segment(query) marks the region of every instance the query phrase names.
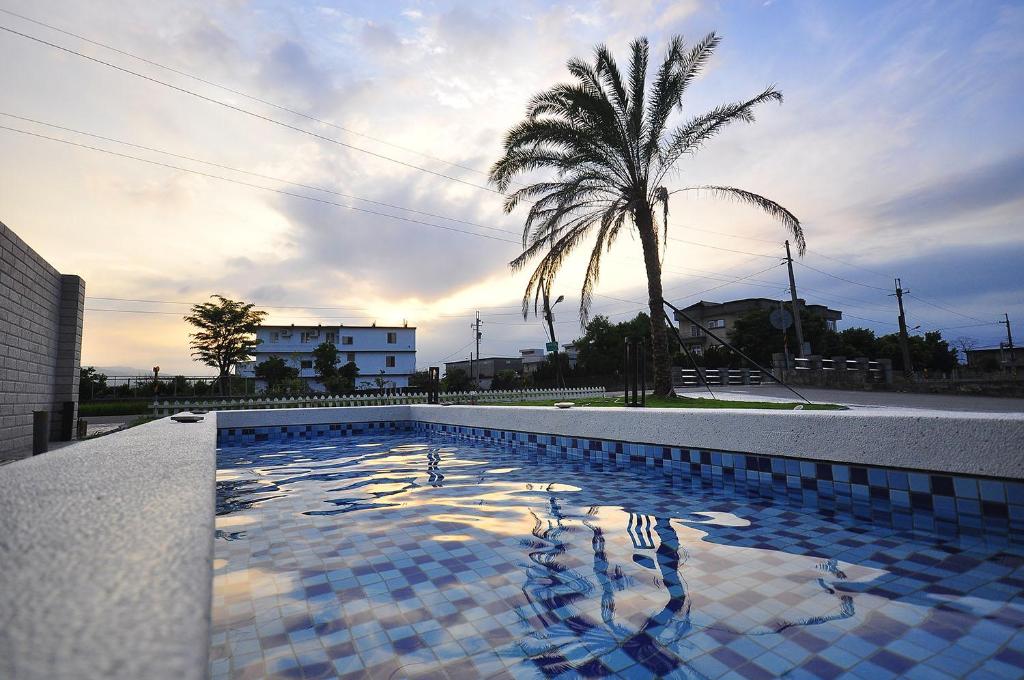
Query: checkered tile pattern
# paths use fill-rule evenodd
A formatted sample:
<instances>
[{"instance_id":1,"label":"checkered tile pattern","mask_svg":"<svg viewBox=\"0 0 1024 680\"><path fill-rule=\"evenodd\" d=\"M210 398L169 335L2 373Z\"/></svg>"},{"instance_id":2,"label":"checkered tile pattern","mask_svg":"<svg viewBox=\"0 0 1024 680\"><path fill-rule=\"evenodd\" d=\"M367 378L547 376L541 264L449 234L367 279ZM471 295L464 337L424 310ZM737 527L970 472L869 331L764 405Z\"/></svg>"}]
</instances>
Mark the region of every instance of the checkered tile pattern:
<instances>
[{"instance_id":1,"label":"checkered tile pattern","mask_svg":"<svg viewBox=\"0 0 1024 680\"><path fill-rule=\"evenodd\" d=\"M386 426L359 435L292 437L223 447L218 454L218 506L211 657L211 677L376 678L774 677L788 672L793 677L1015 677L1024 673L1024 551L1003 536L929 533L821 506L796 508L784 497L768 497L688 473L683 451L669 449L669 474L652 475L625 444L621 452L588 442L580 450L606 453L603 460L570 455L558 441L471 441L438 431L393 431ZM708 467L724 467L725 459L709 452Z\"/></svg>"},{"instance_id":2,"label":"checkered tile pattern","mask_svg":"<svg viewBox=\"0 0 1024 680\"><path fill-rule=\"evenodd\" d=\"M1006 536L1024 544L1024 482L862 465L836 464L778 456L768 456L529 433L419 422L414 425L418 431L437 432L481 442L510 442L527 445L571 459L632 464L728 487L732 491L786 499L797 505L851 513L860 518L877 523L887 523L896 528L920 530L927 533Z\"/></svg>"}]
</instances>

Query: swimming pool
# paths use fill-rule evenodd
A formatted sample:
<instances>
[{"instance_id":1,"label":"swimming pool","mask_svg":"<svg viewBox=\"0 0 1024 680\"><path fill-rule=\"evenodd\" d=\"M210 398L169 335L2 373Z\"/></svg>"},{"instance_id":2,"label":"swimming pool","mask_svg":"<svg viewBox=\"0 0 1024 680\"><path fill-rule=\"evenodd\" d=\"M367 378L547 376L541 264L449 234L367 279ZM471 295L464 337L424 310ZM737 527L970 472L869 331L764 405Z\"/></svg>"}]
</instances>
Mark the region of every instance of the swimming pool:
<instances>
[{"instance_id":1,"label":"swimming pool","mask_svg":"<svg viewBox=\"0 0 1024 680\"><path fill-rule=\"evenodd\" d=\"M1024 665L1024 551L992 537L943 538L893 529L854 517L739 493L728 485L658 474L626 465L566 460L525 446L488 444L417 431L228 446L219 450L211 671L213 677L580 677L770 677L793 671L794 677L833 677L847 671L859 677L1018 676Z\"/></svg>"}]
</instances>

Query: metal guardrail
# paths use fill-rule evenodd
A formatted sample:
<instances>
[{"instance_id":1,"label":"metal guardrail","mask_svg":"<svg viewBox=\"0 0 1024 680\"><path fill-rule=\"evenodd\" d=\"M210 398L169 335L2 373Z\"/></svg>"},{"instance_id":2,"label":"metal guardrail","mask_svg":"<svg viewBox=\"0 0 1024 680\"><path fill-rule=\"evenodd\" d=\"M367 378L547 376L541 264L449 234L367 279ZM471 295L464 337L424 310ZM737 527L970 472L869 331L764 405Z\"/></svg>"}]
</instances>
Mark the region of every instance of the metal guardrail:
<instances>
[{"instance_id":1,"label":"metal guardrail","mask_svg":"<svg viewBox=\"0 0 1024 680\"><path fill-rule=\"evenodd\" d=\"M763 377L762 371L754 369L726 369L708 368L702 370L708 384L717 386L730 385L760 385ZM673 371L673 387L698 387L702 384L697 373L696 369L675 367Z\"/></svg>"},{"instance_id":2,"label":"metal guardrail","mask_svg":"<svg viewBox=\"0 0 1024 680\"><path fill-rule=\"evenodd\" d=\"M304 408L418 404L429 403L430 394L424 393L372 395L321 395L275 398L241 398L237 399L154 401L151 408L153 416L163 416L195 410L212 411L223 410ZM604 387L588 387L584 388L506 390L494 390L474 392L441 392L438 396L440 402L469 403L489 403L513 401L541 401L551 399L568 400L602 396L606 393Z\"/></svg>"}]
</instances>

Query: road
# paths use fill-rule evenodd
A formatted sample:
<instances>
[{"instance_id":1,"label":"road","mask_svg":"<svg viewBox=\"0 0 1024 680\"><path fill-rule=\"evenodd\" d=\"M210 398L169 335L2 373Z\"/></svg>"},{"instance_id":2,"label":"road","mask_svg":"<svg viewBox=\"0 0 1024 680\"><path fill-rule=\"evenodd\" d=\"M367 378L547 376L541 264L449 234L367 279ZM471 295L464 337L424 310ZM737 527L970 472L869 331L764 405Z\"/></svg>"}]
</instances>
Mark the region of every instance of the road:
<instances>
[{"instance_id":1,"label":"road","mask_svg":"<svg viewBox=\"0 0 1024 680\"><path fill-rule=\"evenodd\" d=\"M971 396L870 391L857 391L796 387L795 389L813 402L835 403L857 408L917 409L930 410L968 412L1013 413L1024 413L1024 399ZM790 402L798 400L792 392L778 385L749 386L736 385L723 387L715 386L710 387L718 398L737 400L782 401ZM692 397L709 397L706 388L676 388L677 394Z\"/></svg>"}]
</instances>

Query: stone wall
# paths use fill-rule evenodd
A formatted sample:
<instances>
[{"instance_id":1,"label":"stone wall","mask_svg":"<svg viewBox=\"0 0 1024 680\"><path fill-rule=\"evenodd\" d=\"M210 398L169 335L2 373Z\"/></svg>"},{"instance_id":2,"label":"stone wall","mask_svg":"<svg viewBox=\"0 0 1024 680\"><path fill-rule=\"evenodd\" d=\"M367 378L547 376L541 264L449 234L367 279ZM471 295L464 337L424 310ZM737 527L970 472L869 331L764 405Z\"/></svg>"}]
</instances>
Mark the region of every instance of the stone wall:
<instances>
[{"instance_id":1,"label":"stone wall","mask_svg":"<svg viewBox=\"0 0 1024 680\"><path fill-rule=\"evenodd\" d=\"M32 451L33 411L48 411L50 415L50 438L55 441L68 438L63 430L65 404L71 401L70 422L72 426L77 418L80 361L85 285L81 277L61 274L6 226L0 222L0 459L19 456Z\"/></svg>"}]
</instances>

